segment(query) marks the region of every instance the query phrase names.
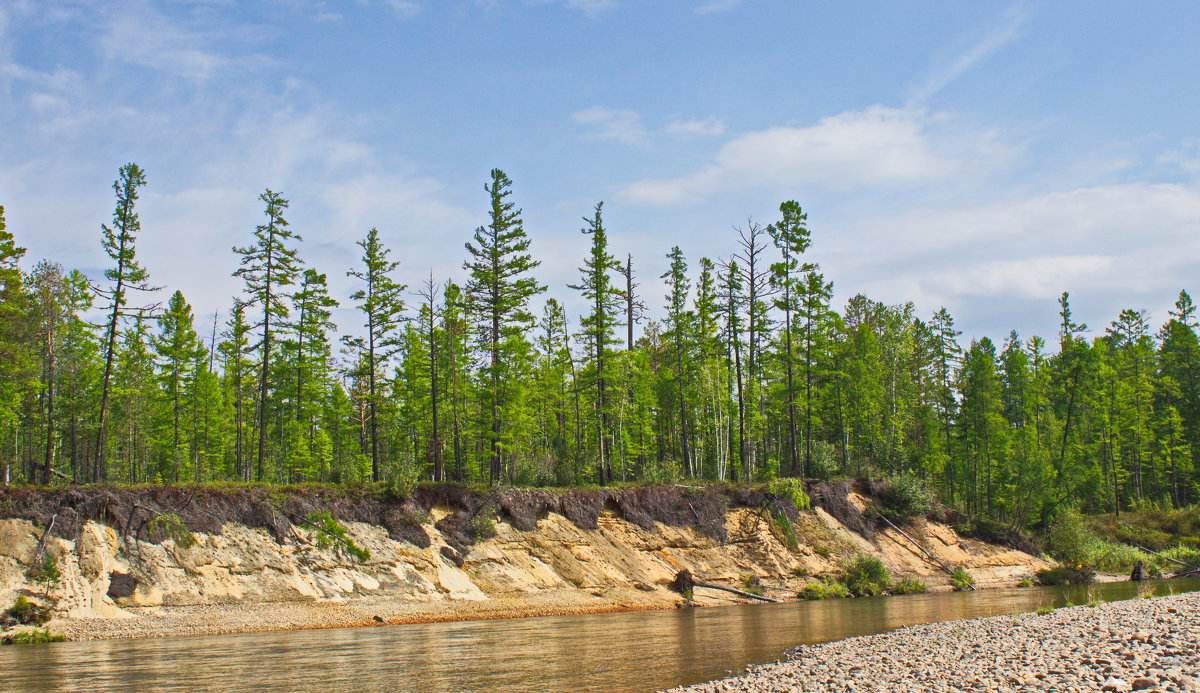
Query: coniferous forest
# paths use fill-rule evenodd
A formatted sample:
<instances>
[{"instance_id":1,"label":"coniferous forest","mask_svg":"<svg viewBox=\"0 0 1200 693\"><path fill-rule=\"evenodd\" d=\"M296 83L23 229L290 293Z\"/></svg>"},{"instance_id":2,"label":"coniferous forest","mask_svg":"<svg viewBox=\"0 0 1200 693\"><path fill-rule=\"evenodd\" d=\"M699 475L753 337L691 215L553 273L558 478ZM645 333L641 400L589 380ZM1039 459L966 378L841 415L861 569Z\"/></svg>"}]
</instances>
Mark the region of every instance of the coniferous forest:
<instances>
[{"instance_id":1,"label":"coniferous forest","mask_svg":"<svg viewBox=\"0 0 1200 693\"><path fill-rule=\"evenodd\" d=\"M110 263L102 276L87 276L46 259L33 263L0 218L0 472L8 483L337 482L382 481L406 487L422 479L531 486L694 480L747 482L783 477L904 476L920 478L948 505L1016 527L1037 523L1066 507L1114 513L1148 504L1178 506L1195 502L1200 490L1200 352L1195 305L1183 290L1165 324L1151 325L1145 312L1125 309L1103 328L1076 323L1065 291L1058 334L992 340L961 335L947 309L921 316L911 304L885 305L859 293L834 310L834 286L808 254L812 239L800 204L784 201L775 221L738 228L725 258L689 258L679 246L670 250L665 296L641 292L635 259L610 248L600 203L581 228L578 280L562 290L586 302L586 314L572 317L541 281L508 176L494 169L487 184L490 220L466 240L463 284L401 273L398 248L387 248L373 228L358 243L361 260L349 273L358 288L348 296L331 296L326 273L347 270L306 266L301 238L288 224L288 201L279 191L263 192L261 222L234 251L245 290L227 307L212 334L198 334L187 296L160 286L136 253L141 227L136 203L147 176L136 164L126 164L114 182L115 210L98 237ZM340 337L330 315L337 307L354 307L362 322Z\"/></svg>"}]
</instances>

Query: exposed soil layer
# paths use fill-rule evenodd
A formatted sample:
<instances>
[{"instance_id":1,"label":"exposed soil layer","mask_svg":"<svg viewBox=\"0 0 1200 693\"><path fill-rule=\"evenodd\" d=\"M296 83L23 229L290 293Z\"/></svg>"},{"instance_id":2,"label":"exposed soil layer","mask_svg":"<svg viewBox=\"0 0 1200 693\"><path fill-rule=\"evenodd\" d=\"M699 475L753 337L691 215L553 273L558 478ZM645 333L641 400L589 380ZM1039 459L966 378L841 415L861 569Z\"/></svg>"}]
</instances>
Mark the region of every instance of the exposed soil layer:
<instances>
[{"instance_id":1,"label":"exposed soil layer","mask_svg":"<svg viewBox=\"0 0 1200 693\"><path fill-rule=\"evenodd\" d=\"M957 534L951 525L932 519L913 519L901 533L877 522L868 485L840 482L809 487L816 507L801 511L788 500L752 487L647 486L616 489L476 489L447 484L422 486L403 499L369 487L269 487L265 486L0 488L0 559L0 607L22 594L56 609L50 628L74 638L127 637L669 608L683 601L668 586L683 568L710 584L762 590L769 597L792 600L805 585L837 571L844 560L863 553L879 556L895 577L918 577L934 589L948 589L949 575L924 553L970 573L981 586L1010 585L1048 564L1032 555ZM742 601L732 594L697 587L694 602L702 606ZM327 512L346 532L340 540L313 518ZM59 578L51 581L43 568L52 563Z\"/></svg>"}]
</instances>

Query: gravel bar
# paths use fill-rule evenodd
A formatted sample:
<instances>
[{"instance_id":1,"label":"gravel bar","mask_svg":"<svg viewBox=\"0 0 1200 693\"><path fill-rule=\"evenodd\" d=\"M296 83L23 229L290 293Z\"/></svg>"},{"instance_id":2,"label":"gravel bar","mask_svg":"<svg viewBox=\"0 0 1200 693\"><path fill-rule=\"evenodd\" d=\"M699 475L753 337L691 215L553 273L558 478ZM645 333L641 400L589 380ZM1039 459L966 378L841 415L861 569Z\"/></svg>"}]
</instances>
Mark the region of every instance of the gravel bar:
<instances>
[{"instance_id":1,"label":"gravel bar","mask_svg":"<svg viewBox=\"0 0 1200 693\"><path fill-rule=\"evenodd\" d=\"M1200 592L1066 608L1042 615L1031 613L910 626L886 633L798 647L783 662L753 667L741 676L671 690L675 693L841 691L1131 691L1200 691Z\"/></svg>"}]
</instances>

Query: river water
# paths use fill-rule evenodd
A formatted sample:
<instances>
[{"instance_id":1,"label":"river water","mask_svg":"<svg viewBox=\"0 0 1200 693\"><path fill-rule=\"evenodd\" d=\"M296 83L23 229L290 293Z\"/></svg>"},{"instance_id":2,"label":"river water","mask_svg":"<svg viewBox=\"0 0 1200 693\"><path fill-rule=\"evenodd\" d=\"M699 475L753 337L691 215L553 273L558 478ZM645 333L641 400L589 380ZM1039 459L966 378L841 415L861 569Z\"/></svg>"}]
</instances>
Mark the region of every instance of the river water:
<instances>
[{"instance_id":1,"label":"river water","mask_svg":"<svg viewBox=\"0 0 1200 693\"><path fill-rule=\"evenodd\" d=\"M276 691L400 691L423 692L478 691L650 691L737 674L748 664L774 661L792 646L880 632L919 623L1033 611L1040 607L1134 598L1140 595L1200 590L1200 579L1067 587L1043 587L874 598L576 616L133 640L95 641L0 648L0 690L11 691Z\"/></svg>"}]
</instances>

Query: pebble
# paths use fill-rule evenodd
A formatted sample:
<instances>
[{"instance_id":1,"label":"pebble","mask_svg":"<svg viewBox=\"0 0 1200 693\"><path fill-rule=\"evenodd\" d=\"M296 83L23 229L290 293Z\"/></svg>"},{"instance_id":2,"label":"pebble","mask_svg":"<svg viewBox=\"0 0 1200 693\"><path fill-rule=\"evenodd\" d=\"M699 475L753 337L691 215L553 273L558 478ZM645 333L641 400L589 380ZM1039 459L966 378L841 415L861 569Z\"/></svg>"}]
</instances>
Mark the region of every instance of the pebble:
<instances>
[{"instance_id":1,"label":"pebble","mask_svg":"<svg viewBox=\"0 0 1200 693\"><path fill-rule=\"evenodd\" d=\"M788 661L758 667L745 675L676 689L670 693L770 693L796 691L924 692L929 691L1077 691L1081 693L1140 691L1200 692L1200 592L1060 609L1047 616L1017 615L919 625L879 634L799 647L789 653Z\"/></svg>"}]
</instances>

